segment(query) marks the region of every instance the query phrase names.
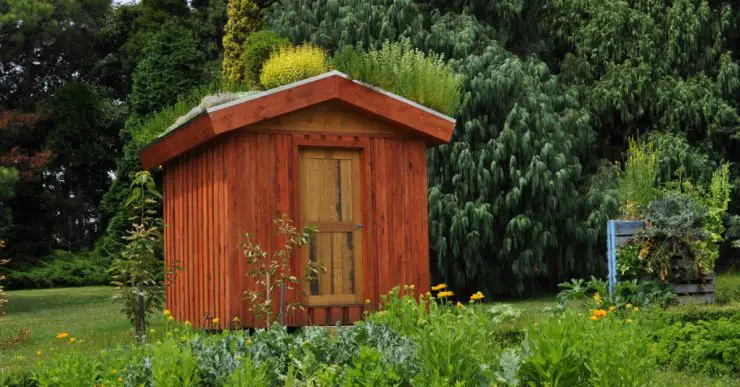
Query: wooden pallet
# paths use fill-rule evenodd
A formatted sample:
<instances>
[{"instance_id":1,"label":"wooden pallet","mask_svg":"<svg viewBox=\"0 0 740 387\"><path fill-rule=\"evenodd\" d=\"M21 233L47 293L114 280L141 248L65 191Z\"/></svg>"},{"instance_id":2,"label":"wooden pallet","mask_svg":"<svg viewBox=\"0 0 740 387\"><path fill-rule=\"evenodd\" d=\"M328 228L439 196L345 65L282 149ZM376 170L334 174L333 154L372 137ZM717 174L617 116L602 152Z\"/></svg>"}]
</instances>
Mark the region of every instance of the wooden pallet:
<instances>
[{"instance_id":1,"label":"wooden pallet","mask_svg":"<svg viewBox=\"0 0 740 387\"><path fill-rule=\"evenodd\" d=\"M709 273L700 279L679 283L672 283L673 290L677 295L681 304L706 303L715 303L714 290L714 273Z\"/></svg>"}]
</instances>

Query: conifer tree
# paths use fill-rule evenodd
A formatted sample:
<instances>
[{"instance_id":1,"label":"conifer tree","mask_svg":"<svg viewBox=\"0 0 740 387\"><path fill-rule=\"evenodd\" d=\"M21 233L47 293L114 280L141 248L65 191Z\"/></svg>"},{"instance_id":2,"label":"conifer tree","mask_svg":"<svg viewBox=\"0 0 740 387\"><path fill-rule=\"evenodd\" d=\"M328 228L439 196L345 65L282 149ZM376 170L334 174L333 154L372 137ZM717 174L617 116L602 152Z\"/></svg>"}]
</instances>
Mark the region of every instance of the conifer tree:
<instances>
[{"instance_id":1,"label":"conifer tree","mask_svg":"<svg viewBox=\"0 0 740 387\"><path fill-rule=\"evenodd\" d=\"M249 34L258 30L260 26L259 9L253 0L229 0L227 9L228 19L224 32L223 43L224 55L222 65L222 73L225 80L235 82L239 82L244 80L244 65L241 59L242 47L246 39Z\"/></svg>"}]
</instances>

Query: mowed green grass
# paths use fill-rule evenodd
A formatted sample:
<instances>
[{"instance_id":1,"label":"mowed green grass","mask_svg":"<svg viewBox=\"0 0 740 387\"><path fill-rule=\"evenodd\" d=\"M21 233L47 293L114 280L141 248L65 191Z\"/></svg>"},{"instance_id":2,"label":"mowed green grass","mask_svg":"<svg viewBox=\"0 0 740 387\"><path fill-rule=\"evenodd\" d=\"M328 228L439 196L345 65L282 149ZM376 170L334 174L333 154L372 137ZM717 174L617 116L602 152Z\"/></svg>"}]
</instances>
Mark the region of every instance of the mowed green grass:
<instances>
[{"instance_id":1,"label":"mowed green grass","mask_svg":"<svg viewBox=\"0 0 740 387\"><path fill-rule=\"evenodd\" d=\"M134 341L129 323L121 313L119 305L114 303L112 299L115 289L111 287L93 287L8 291L8 303L5 308L6 314L0 323L0 341L16 335L21 328L29 328L32 332L25 341L0 352L0 368L12 372L34 367L39 360L46 360L64 353L69 347L68 339L72 337L83 342L76 345L83 351L95 354L107 347L119 344L129 344ZM156 316L151 323L155 329L163 324L161 316ZM56 339L56 335L61 332L68 332L70 337L64 340ZM43 354L38 357L38 350Z\"/></svg>"}]
</instances>

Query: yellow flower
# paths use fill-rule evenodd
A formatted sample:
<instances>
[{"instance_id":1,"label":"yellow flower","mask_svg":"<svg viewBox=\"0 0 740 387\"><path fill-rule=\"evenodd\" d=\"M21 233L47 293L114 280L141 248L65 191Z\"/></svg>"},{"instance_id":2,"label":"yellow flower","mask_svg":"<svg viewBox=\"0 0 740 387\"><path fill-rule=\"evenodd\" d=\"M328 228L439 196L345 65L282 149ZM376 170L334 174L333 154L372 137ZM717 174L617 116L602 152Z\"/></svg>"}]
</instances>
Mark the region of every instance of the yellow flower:
<instances>
[{"instance_id":1,"label":"yellow flower","mask_svg":"<svg viewBox=\"0 0 740 387\"><path fill-rule=\"evenodd\" d=\"M239 317L234 317L232 320L232 322L238 322L240 321Z\"/></svg>"},{"instance_id":2,"label":"yellow flower","mask_svg":"<svg viewBox=\"0 0 740 387\"><path fill-rule=\"evenodd\" d=\"M164 312L164 316L171 316L171 311L169 309L165 309Z\"/></svg>"},{"instance_id":3,"label":"yellow flower","mask_svg":"<svg viewBox=\"0 0 740 387\"><path fill-rule=\"evenodd\" d=\"M365 301L366 302L364 303L369 305L371 302L371 300L370 299L366 299Z\"/></svg>"},{"instance_id":4,"label":"yellow flower","mask_svg":"<svg viewBox=\"0 0 740 387\"><path fill-rule=\"evenodd\" d=\"M628 318L628 319L625 320L625 323L632 323L633 320Z\"/></svg>"},{"instance_id":5,"label":"yellow flower","mask_svg":"<svg viewBox=\"0 0 740 387\"><path fill-rule=\"evenodd\" d=\"M635 312L639 312L640 308L639 310L639 307L634 307L633 310Z\"/></svg>"},{"instance_id":6,"label":"yellow flower","mask_svg":"<svg viewBox=\"0 0 740 387\"><path fill-rule=\"evenodd\" d=\"M252 340L250 339L249 338L246 342L247 345L251 345L252 344Z\"/></svg>"},{"instance_id":7,"label":"yellow flower","mask_svg":"<svg viewBox=\"0 0 740 387\"><path fill-rule=\"evenodd\" d=\"M596 309L592 311L592 316L594 316L598 318L601 318L606 317L606 311L602 309Z\"/></svg>"},{"instance_id":8,"label":"yellow flower","mask_svg":"<svg viewBox=\"0 0 740 387\"><path fill-rule=\"evenodd\" d=\"M217 317L215 317L212 319L212 323L213 325L217 325L220 321L221 320Z\"/></svg>"},{"instance_id":9,"label":"yellow flower","mask_svg":"<svg viewBox=\"0 0 740 387\"><path fill-rule=\"evenodd\" d=\"M171 316L167 316L167 321L172 321L176 319L174 317L170 315Z\"/></svg>"},{"instance_id":10,"label":"yellow flower","mask_svg":"<svg viewBox=\"0 0 740 387\"><path fill-rule=\"evenodd\" d=\"M589 320L595 321L599 319L596 315L591 315L589 318Z\"/></svg>"},{"instance_id":11,"label":"yellow flower","mask_svg":"<svg viewBox=\"0 0 740 387\"><path fill-rule=\"evenodd\" d=\"M440 291L437 295L438 298L445 298L450 297L454 295L454 292L452 291Z\"/></svg>"},{"instance_id":12,"label":"yellow flower","mask_svg":"<svg viewBox=\"0 0 740 387\"><path fill-rule=\"evenodd\" d=\"M187 319L184 323L184 325L188 326L192 325L190 321L188 320Z\"/></svg>"},{"instance_id":13,"label":"yellow flower","mask_svg":"<svg viewBox=\"0 0 740 387\"><path fill-rule=\"evenodd\" d=\"M39 351L36 352L37 356L42 356L43 354L43 352L39 350Z\"/></svg>"},{"instance_id":14,"label":"yellow flower","mask_svg":"<svg viewBox=\"0 0 740 387\"><path fill-rule=\"evenodd\" d=\"M409 287L412 291L413 290L415 289L415 286L416 285L413 284L409 285Z\"/></svg>"},{"instance_id":15,"label":"yellow flower","mask_svg":"<svg viewBox=\"0 0 740 387\"><path fill-rule=\"evenodd\" d=\"M616 306L610 306L609 309L610 312L612 312L616 311L617 307L616 309Z\"/></svg>"},{"instance_id":16,"label":"yellow flower","mask_svg":"<svg viewBox=\"0 0 740 387\"><path fill-rule=\"evenodd\" d=\"M76 339L77 338L73 337L69 339L70 344L71 343L75 343Z\"/></svg>"},{"instance_id":17,"label":"yellow flower","mask_svg":"<svg viewBox=\"0 0 740 387\"><path fill-rule=\"evenodd\" d=\"M478 301L484 298L485 297L482 293L482 292L479 291L472 295L471 294L470 300L473 301Z\"/></svg>"},{"instance_id":18,"label":"yellow flower","mask_svg":"<svg viewBox=\"0 0 740 387\"><path fill-rule=\"evenodd\" d=\"M431 293L428 291L425 293L427 297L431 296Z\"/></svg>"},{"instance_id":19,"label":"yellow flower","mask_svg":"<svg viewBox=\"0 0 740 387\"><path fill-rule=\"evenodd\" d=\"M56 336L57 339L63 339L68 337L70 335L66 332L60 332L62 333L58 333Z\"/></svg>"},{"instance_id":20,"label":"yellow flower","mask_svg":"<svg viewBox=\"0 0 740 387\"><path fill-rule=\"evenodd\" d=\"M596 292L593 297L594 300L598 302L599 301L601 300L601 297L599 292Z\"/></svg>"},{"instance_id":21,"label":"yellow flower","mask_svg":"<svg viewBox=\"0 0 740 387\"><path fill-rule=\"evenodd\" d=\"M123 377L119 376L117 379L117 380L120 384L121 381L122 383L124 379L123 378Z\"/></svg>"},{"instance_id":22,"label":"yellow flower","mask_svg":"<svg viewBox=\"0 0 740 387\"><path fill-rule=\"evenodd\" d=\"M630 303L629 303L624 306L627 308L631 308L634 306Z\"/></svg>"},{"instance_id":23,"label":"yellow flower","mask_svg":"<svg viewBox=\"0 0 740 387\"><path fill-rule=\"evenodd\" d=\"M447 285L444 283L442 283L432 287L431 290L434 291L439 291L447 288Z\"/></svg>"},{"instance_id":24,"label":"yellow flower","mask_svg":"<svg viewBox=\"0 0 740 387\"><path fill-rule=\"evenodd\" d=\"M461 308L464 307L464 303L463 305L462 303L458 301L456 305L456 306Z\"/></svg>"},{"instance_id":25,"label":"yellow flower","mask_svg":"<svg viewBox=\"0 0 740 387\"><path fill-rule=\"evenodd\" d=\"M115 369L113 369L111 372L112 375L115 375L119 372Z\"/></svg>"}]
</instances>

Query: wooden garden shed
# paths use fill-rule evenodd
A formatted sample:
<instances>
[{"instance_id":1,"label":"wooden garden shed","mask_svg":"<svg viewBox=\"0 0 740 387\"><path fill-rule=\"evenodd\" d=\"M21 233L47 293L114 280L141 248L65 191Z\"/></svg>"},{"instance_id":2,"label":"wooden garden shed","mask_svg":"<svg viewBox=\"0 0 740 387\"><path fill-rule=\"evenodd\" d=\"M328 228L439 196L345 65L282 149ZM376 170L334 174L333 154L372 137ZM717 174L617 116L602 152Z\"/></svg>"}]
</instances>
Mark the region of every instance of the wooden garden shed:
<instances>
[{"instance_id":1,"label":"wooden garden shed","mask_svg":"<svg viewBox=\"0 0 740 387\"><path fill-rule=\"evenodd\" d=\"M244 300L244 290L254 285L246 275L249 267L239 248L242 233L250 232L267 252L275 251L278 243L273 220L281 214L287 214L300 226L313 223L319 230L292 262L293 273L301 273L304 262L313 259L321 261L327 270L318 280L305 286L306 297L295 291L286 295L289 302L299 297L307 309L287 318L289 326L349 324L362 318L366 298L376 303L381 295L397 285L414 284L418 294L430 288L427 212L426 147L449 142L455 123L454 119L393 94L353 80L339 72L334 71L212 107L160 137L139 152L143 168L163 167L165 260L168 264L178 262L181 269L173 286L168 288L167 305L177 320L204 326L206 316L218 317L224 326L236 316L247 328L256 324Z\"/></svg>"}]
</instances>

